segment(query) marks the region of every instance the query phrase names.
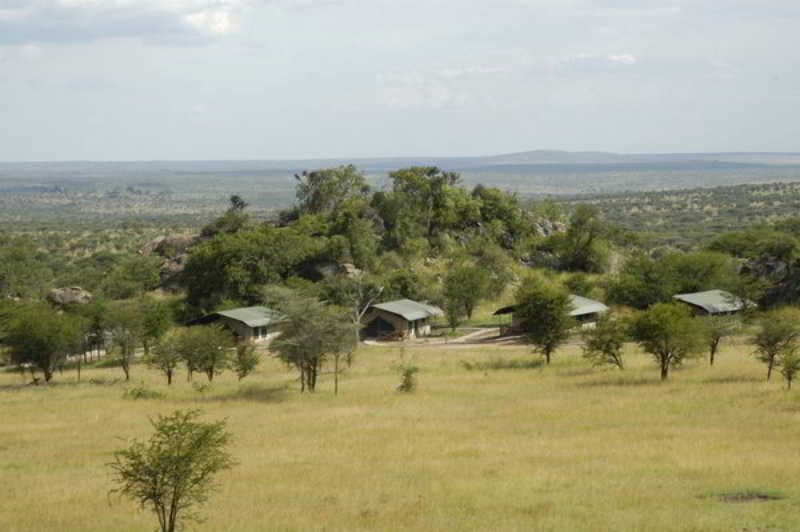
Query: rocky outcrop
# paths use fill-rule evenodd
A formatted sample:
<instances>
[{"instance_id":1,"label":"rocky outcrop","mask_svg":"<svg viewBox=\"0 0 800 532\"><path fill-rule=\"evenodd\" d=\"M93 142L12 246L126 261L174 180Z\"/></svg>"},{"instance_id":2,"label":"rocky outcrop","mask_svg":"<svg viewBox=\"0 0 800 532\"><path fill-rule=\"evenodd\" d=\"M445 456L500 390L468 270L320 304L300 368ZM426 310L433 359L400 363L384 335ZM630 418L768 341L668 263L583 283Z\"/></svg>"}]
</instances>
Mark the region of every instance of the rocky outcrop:
<instances>
[{"instance_id":1,"label":"rocky outcrop","mask_svg":"<svg viewBox=\"0 0 800 532\"><path fill-rule=\"evenodd\" d=\"M363 271L351 263L327 263L316 265L314 268L315 273L321 278L329 278L337 275L341 275L345 277L352 278L359 276Z\"/></svg>"},{"instance_id":2,"label":"rocky outcrop","mask_svg":"<svg viewBox=\"0 0 800 532\"><path fill-rule=\"evenodd\" d=\"M565 232L567 228L565 223L557 222L546 219L539 219L533 223L533 230L536 235L542 237L546 237L558 233Z\"/></svg>"},{"instance_id":3,"label":"rocky outcrop","mask_svg":"<svg viewBox=\"0 0 800 532\"><path fill-rule=\"evenodd\" d=\"M70 287L56 288L50 291L47 295L47 299L53 303L60 305L87 304L92 301L93 295L80 287L74 286L76 287Z\"/></svg>"},{"instance_id":4,"label":"rocky outcrop","mask_svg":"<svg viewBox=\"0 0 800 532\"><path fill-rule=\"evenodd\" d=\"M198 235L181 235L163 236L163 235L154 239L140 249L139 254L147 256L157 256L161 258L160 273L162 287L167 287L175 284L178 275L183 271L188 256L188 252L191 247L203 239Z\"/></svg>"},{"instance_id":5,"label":"rocky outcrop","mask_svg":"<svg viewBox=\"0 0 800 532\"><path fill-rule=\"evenodd\" d=\"M747 260L741 264L740 273L752 276L769 282L770 287L758 303L766 306L775 306L787 304L795 304L800 302L800 266L797 262L792 263L766 256L755 259Z\"/></svg>"}]
</instances>

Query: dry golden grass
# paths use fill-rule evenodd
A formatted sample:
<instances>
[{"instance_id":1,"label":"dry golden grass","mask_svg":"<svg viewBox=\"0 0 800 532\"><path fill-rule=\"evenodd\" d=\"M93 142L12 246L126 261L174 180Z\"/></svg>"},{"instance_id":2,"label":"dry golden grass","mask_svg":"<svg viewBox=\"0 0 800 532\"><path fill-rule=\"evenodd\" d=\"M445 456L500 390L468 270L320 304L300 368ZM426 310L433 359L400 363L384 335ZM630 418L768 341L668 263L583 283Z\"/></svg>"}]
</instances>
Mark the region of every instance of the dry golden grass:
<instances>
[{"instance_id":1,"label":"dry golden grass","mask_svg":"<svg viewBox=\"0 0 800 532\"><path fill-rule=\"evenodd\" d=\"M675 372L668 383L661 384L652 361L630 349L628 371L592 370L581 359L577 345L558 351L551 367L531 370L465 371L460 360L534 357L524 347L486 348L457 346L406 348L404 357L421 367L417 393L397 394L398 375L393 371L400 349L363 347L337 398L331 394L332 384L326 377L317 394L300 396L293 374L272 359L262 364L259 373L238 384L230 374L199 393L180 378L170 390L157 374L135 366L134 381L166 393L165 399L123 400L123 383L89 384L88 379L119 379L120 369L84 370L82 384L73 385L74 374L59 375L53 387L21 387L19 374L0 373L0 530L152 530L156 521L129 501L106 495L112 486L106 465L125 439L149 435L148 417L180 408L201 408L207 419L226 418L235 440L231 450L241 464L221 475L221 487L205 507L206 523L192 527L198 530L710 530L800 530L800 460L800 394L785 391L781 381L764 382L765 369L747 355L748 346L727 346L712 369L700 359ZM715 495L750 490L785 496L770 502L725 503Z\"/></svg>"}]
</instances>

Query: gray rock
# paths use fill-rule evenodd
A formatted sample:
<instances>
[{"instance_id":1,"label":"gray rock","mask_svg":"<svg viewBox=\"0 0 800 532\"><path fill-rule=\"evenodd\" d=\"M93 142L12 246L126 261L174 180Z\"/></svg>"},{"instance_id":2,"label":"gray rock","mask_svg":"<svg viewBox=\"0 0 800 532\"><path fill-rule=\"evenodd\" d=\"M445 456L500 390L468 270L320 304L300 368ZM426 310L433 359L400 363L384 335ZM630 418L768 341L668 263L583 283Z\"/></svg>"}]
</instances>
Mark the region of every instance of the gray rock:
<instances>
[{"instance_id":1,"label":"gray rock","mask_svg":"<svg viewBox=\"0 0 800 532\"><path fill-rule=\"evenodd\" d=\"M79 304L86 304L92 301L93 295L89 292L81 288L82 287L72 287L56 288L48 292L47 299L52 302L60 305Z\"/></svg>"}]
</instances>

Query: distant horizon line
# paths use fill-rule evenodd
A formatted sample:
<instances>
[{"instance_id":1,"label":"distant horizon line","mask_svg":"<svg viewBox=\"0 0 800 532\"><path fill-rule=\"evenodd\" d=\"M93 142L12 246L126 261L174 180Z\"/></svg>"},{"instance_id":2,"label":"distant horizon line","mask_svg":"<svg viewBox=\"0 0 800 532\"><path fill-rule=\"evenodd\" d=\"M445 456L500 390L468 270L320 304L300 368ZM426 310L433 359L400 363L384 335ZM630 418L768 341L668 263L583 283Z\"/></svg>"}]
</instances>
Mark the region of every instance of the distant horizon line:
<instances>
[{"instance_id":1,"label":"distant horizon line","mask_svg":"<svg viewBox=\"0 0 800 532\"><path fill-rule=\"evenodd\" d=\"M735 155L742 156L800 156L800 150L796 151L719 151L623 152L596 150L535 149L524 151L497 153L482 155L396 155L362 156L352 157L340 156L297 158L228 158L196 159L174 158L132 159L58 159L36 160L0 160L0 164L43 164L66 163L72 164L87 163L164 163L203 162L269 162L273 163L288 162L345 161L380 161L426 159L448 160L453 159L481 159L520 156L530 154L597 155L629 157L646 156L712 156L716 155L729 156Z\"/></svg>"}]
</instances>

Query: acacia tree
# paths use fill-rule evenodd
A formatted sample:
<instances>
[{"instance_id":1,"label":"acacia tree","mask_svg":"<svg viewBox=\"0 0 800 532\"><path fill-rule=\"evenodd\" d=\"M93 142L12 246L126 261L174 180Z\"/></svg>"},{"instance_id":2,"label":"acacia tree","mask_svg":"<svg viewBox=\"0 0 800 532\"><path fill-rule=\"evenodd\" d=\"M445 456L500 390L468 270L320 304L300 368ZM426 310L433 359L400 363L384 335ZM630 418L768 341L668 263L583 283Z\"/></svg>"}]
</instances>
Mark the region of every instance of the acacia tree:
<instances>
[{"instance_id":1,"label":"acacia tree","mask_svg":"<svg viewBox=\"0 0 800 532\"><path fill-rule=\"evenodd\" d=\"M54 371L64 363L69 355L79 353L83 344L82 327L76 317L58 312L45 304L34 304L32 305L14 306L4 311L0 317L0 322L5 333L4 342L9 348L11 362L22 366L27 364L43 373L45 382L51 382Z\"/></svg>"},{"instance_id":2,"label":"acacia tree","mask_svg":"<svg viewBox=\"0 0 800 532\"><path fill-rule=\"evenodd\" d=\"M330 278L320 283L322 299L329 302L349 309L354 331L354 338L353 351L357 350L360 338L361 320L372 304L380 297L384 290L384 286L375 279L362 272L349 276L339 276Z\"/></svg>"},{"instance_id":3,"label":"acacia tree","mask_svg":"<svg viewBox=\"0 0 800 532\"><path fill-rule=\"evenodd\" d=\"M739 327L739 322L731 316L719 315L710 315L704 319L705 339L709 352L709 365L714 366L715 356L723 339L735 334Z\"/></svg>"},{"instance_id":4,"label":"acacia tree","mask_svg":"<svg viewBox=\"0 0 800 532\"><path fill-rule=\"evenodd\" d=\"M626 322L620 319L614 319L607 315L603 315L598 319L595 327L586 329L582 333L584 344L583 349L585 358L595 366L610 365L617 366L620 370L624 369L624 363L622 351L624 344L629 338L628 330L629 326Z\"/></svg>"},{"instance_id":5,"label":"acacia tree","mask_svg":"<svg viewBox=\"0 0 800 532\"><path fill-rule=\"evenodd\" d=\"M172 313L169 305L165 302L156 300L150 297L144 296L139 300L140 311L142 314L143 326L142 343L145 355L148 355L152 344L158 342L167 332L172 324Z\"/></svg>"},{"instance_id":6,"label":"acacia tree","mask_svg":"<svg viewBox=\"0 0 800 532\"><path fill-rule=\"evenodd\" d=\"M260 362L260 356L254 345L241 343L236 346L235 354L230 363L232 368L237 375L239 382L254 371Z\"/></svg>"},{"instance_id":7,"label":"acacia tree","mask_svg":"<svg viewBox=\"0 0 800 532\"><path fill-rule=\"evenodd\" d=\"M644 351L653 355L660 368L660 374L661 380L667 380L670 369L680 365L685 359L698 353L702 348L702 341L701 332L698 325L692 317L688 309L684 306L673 303L659 303L642 312L632 320L631 331L631 336L641 347Z\"/></svg>"},{"instance_id":8,"label":"acacia tree","mask_svg":"<svg viewBox=\"0 0 800 532\"><path fill-rule=\"evenodd\" d=\"M544 355L547 364L550 363L552 353L568 339L570 329L575 325L575 321L569 314L572 309L572 304L568 293L563 288L547 285L541 279L534 277L528 277L522 283L516 292L516 302L514 314L526 336L535 349Z\"/></svg>"},{"instance_id":9,"label":"acacia tree","mask_svg":"<svg viewBox=\"0 0 800 532\"><path fill-rule=\"evenodd\" d=\"M342 356L352 353L354 335L356 328L339 308L324 305L318 299L298 295L287 289L272 288L268 290L266 299L284 316L280 333L271 343L270 348L286 363L297 368L300 372L301 391L315 392L317 380L323 364L329 355L334 359L334 390L338 394L338 379L340 372L340 361Z\"/></svg>"},{"instance_id":10,"label":"acacia tree","mask_svg":"<svg viewBox=\"0 0 800 532\"><path fill-rule=\"evenodd\" d=\"M800 356L798 356L797 348L782 354L779 359L778 362L781 368L781 373L784 377L787 383L787 389L791 389L791 385L795 377L800 371Z\"/></svg>"},{"instance_id":11,"label":"acacia tree","mask_svg":"<svg viewBox=\"0 0 800 532\"><path fill-rule=\"evenodd\" d=\"M480 301L487 296L490 285L489 275L483 268L473 265L461 265L450 268L444 280L444 287L443 296L446 308L451 309L461 307L461 315L471 318L475 308ZM448 316L452 313L448 312Z\"/></svg>"},{"instance_id":12,"label":"acacia tree","mask_svg":"<svg viewBox=\"0 0 800 532\"><path fill-rule=\"evenodd\" d=\"M793 309L786 308L768 312L760 322L760 329L751 342L756 347L754 355L768 366L767 380L770 380L773 369L780 357L797 349L800 338L800 327L798 323L800 312Z\"/></svg>"},{"instance_id":13,"label":"acacia tree","mask_svg":"<svg viewBox=\"0 0 800 532\"><path fill-rule=\"evenodd\" d=\"M135 354L136 349L141 345L145 332L144 318L138 305L127 302L119 302L111 307L107 321L111 334L111 339L115 353L118 358L126 380L130 381L130 370Z\"/></svg>"},{"instance_id":14,"label":"acacia tree","mask_svg":"<svg viewBox=\"0 0 800 532\"><path fill-rule=\"evenodd\" d=\"M200 414L197 410L183 411L179 410L168 416L159 416L150 422L155 430L147 442L134 439L129 448L114 452L114 462L108 464L114 475L114 482L119 486L110 492L125 495L137 501L142 507L151 509L156 515L162 532L173 532L181 527L182 522L200 519L193 508L206 502L211 490L216 487L214 480L218 473L236 464L225 448L230 440L230 435L225 429L225 421L211 423L196 421Z\"/></svg>"},{"instance_id":15,"label":"acacia tree","mask_svg":"<svg viewBox=\"0 0 800 532\"><path fill-rule=\"evenodd\" d=\"M191 327L180 332L176 339L176 349L186 364L189 375L188 379L191 380L191 373L198 371L205 373L209 382L213 381L214 376L219 374L229 366L229 350L234 347L234 340L230 332L220 325L204 325Z\"/></svg>"},{"instance_id":16,"label":"acacia tree","mask_svg":"<svg viewBox=\"0 0 800 532\"><path fill-rule=\"evenodd\" d=\"M152 369L156 369L160 371L166 376L168 385L172 385L172 379L175 371L183 360L179 349L176 335L172 335L161 339L155 344L150 352L145 355L145 363Z\"/></svg>"}]
</instances>

